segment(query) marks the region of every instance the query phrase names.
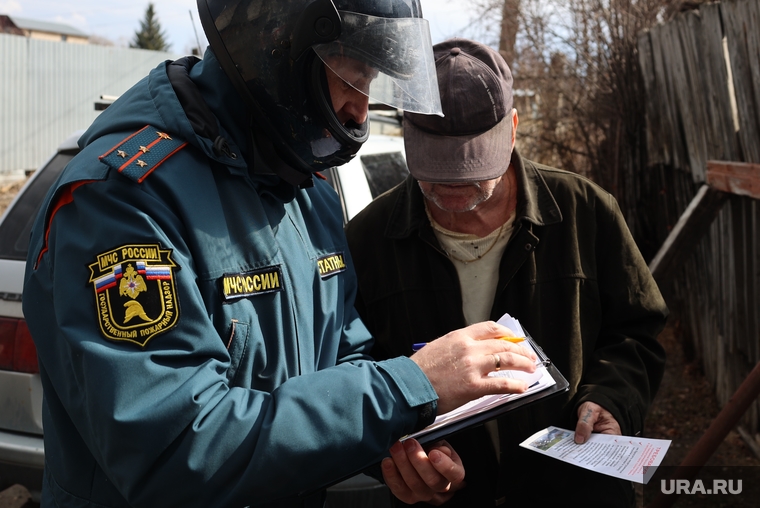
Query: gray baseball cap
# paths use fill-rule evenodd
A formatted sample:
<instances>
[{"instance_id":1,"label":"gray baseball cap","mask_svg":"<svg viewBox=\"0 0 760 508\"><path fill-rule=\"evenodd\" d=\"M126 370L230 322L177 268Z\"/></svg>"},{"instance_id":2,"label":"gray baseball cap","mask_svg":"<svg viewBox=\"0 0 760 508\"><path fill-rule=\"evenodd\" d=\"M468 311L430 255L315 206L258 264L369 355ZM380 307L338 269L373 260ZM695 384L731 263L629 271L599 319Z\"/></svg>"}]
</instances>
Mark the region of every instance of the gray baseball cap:
<instances>
[{"instance_id":1,"label":"gray baseball cap","mask_svg":"<svg viewBox=\"0 0 760 508\"><path fill-rule=\"evenodd\" d=\"M407 161L410 173L418 180L444 183L480 181L496 178L505 173L510 163L512 130L511 113L513 103L512 74L507 64L497 51L483 44L465 39L455 38L436 44L433 48L442 108L444 116L404 113L404 133Z\"/></svg>"}]
</instances>

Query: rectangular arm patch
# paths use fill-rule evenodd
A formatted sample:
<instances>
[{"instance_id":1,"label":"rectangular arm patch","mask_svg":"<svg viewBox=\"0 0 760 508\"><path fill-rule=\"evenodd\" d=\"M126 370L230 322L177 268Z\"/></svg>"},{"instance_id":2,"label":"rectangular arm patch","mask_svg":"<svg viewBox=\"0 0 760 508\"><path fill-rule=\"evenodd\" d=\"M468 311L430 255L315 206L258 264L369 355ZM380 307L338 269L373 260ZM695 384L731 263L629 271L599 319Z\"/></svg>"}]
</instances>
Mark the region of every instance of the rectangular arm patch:
<instances>
[{"instance_id":1,"label":"rectangular arm patch","mask_svg":"<svg viewBox=\"0 0 760 508\"><path fill-rule=\"evenodd\" d=\"M334 274L346 271L346 268L344 254L342 253L334 253L318 258L317 262L320 276L323 280Z\"/></svg>"},{"instance_id":2,"label":"rectangular arm patch","mask_svg":"<svg viewBox=\"0 0 760 508\"><path fill-rule=\"evenodd\" d=\"M284 291L282 273L280 266L274 266L257 270L233 274L225 274L221 280L221 290L225 302L247 297L275 292Z\"/></svg>"}]
</instances>

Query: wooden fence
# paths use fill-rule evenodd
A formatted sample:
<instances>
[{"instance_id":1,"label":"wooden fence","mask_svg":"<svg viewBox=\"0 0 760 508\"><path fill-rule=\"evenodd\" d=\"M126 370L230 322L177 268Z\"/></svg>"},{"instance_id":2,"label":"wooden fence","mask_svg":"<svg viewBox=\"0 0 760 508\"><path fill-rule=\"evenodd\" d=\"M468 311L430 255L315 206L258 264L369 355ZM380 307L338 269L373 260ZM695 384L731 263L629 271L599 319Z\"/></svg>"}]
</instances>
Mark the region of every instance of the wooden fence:
<instances>
[{"instance_id":1,"label":"wooden fence","mask_svg":"<svg viewBox=\"0 0 760 508\"><path fill-rule=\"evenodd\" d=\"M702 4L699 9L685 12L672 21L640 34L638 43L639 59L647 94L648 168L642 172L642 188L659 189L657 202L648 213L660 240L664 238L705 181L708 161L760 163L760 0L727 0L720 3ZM725 404L760 358L760 206L757 199L733 194L688 258L675 271L663 291L671 309L681 320L721 405ZM740 431L756 450L760 449L760 404L756 399L740 422Z\"/></svg>"}]
</instances>

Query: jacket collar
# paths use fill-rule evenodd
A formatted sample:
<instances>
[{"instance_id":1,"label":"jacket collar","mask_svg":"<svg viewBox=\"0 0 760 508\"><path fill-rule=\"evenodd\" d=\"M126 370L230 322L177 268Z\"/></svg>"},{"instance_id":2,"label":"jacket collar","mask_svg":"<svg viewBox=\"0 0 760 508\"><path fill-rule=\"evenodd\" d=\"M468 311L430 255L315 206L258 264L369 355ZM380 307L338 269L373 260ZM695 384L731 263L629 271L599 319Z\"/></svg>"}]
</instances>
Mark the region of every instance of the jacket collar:
<instances>
[{"instance_id":1,"label":"jacket collar","mask_svg":"<svg viewBox=\"0 0 760 508\"><path fill-rule=\"evenodd\" d=\"M515 224L526 222L541 226L562 222L562 214L549 188L533 162L523 159L515 148L512 154L511 164L516 172L518 190L517 213ZM385 235L390 238L399 239L411 236L414 231L423 231L430 228L429 221L425 212L423 196L416 179L409 175L401 187L387 223Z\"/></svg>"}]
</instances>

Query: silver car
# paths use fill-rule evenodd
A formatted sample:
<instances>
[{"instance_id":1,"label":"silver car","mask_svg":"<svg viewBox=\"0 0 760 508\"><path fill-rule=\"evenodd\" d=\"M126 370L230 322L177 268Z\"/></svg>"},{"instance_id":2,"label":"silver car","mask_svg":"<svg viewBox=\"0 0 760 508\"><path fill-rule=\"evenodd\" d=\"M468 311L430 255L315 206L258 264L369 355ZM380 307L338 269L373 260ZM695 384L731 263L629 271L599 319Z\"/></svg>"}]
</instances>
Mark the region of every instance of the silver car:
<instances>
[{"instance_id":1,"label":"silver car","mask_svg":"<svg viewBox=\"0 0 760 508\"><path fill-rule=\"evenodd\" d=\"M44 450L42 434L42 390L37 361L36 350L22 313L21 297L30 230L41 203L49 188L69 161L78 151L76 141L82 132L77 132L62 143L54 155L33 174L0 218L0 491L14 484L23 484L36 497L41 487L41 474L44 463Z\"/></svg>"}]
</instances>

